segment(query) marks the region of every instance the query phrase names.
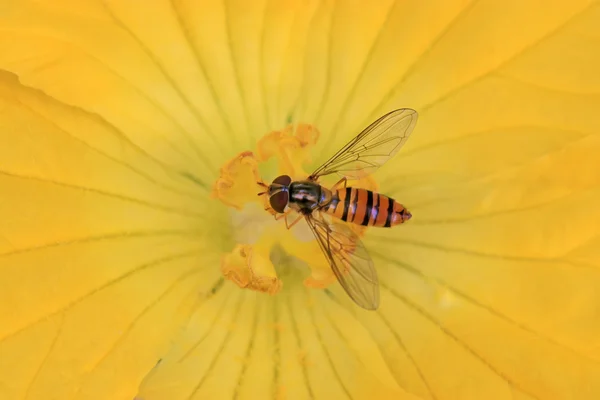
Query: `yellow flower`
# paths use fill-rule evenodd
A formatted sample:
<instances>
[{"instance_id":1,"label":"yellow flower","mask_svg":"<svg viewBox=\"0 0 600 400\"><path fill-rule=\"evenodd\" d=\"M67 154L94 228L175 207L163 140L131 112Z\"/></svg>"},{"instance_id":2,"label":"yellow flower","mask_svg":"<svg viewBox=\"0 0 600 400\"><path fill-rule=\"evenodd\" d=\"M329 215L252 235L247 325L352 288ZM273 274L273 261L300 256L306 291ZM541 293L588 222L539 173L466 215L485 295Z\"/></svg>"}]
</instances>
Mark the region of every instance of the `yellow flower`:
<instances>
[{"instance_id":1,"label":"yellow flower","mask_svg":"<svg viewBox=\"0 0 600 400\"><path fill-rule=\"evenodd\" d=\"M529 399L600 398L600 190L600 4L589 0L529 2L439 0L432 3L397 1L157 1L20 0L0 4L0 399L225 399L232 398ZM252 150L262 179L284 167L304 174L297 162L310 158L315 167L377 117L400 106L414 108L421 115L416 130L402 152L373 176L379 190L405 203L415 216L406 226L361 232L381 278L381 307L373 313L355 307L312 253L315 244L302 235L302 225L287 232L261 209L252 183L237 194L255 199L238 205L232 191L242 170L231 161ZM277 165L262 161L270 154L280 155L281 137L311 144ZM296 135L298 127L317 132L319 137ZM262 146L269 137L278 148Z\"/></svg>"}]
</instances>

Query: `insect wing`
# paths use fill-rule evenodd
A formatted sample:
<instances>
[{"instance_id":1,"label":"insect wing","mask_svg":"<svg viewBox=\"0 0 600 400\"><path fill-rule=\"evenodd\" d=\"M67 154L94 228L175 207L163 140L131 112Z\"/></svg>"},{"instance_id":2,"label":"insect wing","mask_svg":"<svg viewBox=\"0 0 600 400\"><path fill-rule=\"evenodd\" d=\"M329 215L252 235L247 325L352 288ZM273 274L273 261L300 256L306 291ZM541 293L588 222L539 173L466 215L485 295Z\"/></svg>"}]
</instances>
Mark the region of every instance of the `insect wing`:
<instances>
[{"instance_id":1,"label":"insect wing","mask_svg":"<svg viewBox=\"0 0 600 400\"><path fill-rule=\"evenodd\" d=\"M365 309L374 310L379 307L379 292L378 277L372 261L366 249L357 235L347 225L326 221L318 210L305 216L308 223L340 284L355 303Z\"/></svg>"},{"instance_id":2,"label":"insect wing","mask_svg":"<svg viewBox=\"0 0 600 400\"><path fill-rule=\"evenodd\" d=\"M350 179L358 179L371 174L398 152L405 143L415 127L418 115L415 110L405 108L393 111L380 118L364 129L361 133L348 143L331 158L311 174L310 178L316 180L321 176L337 173Z\"/></svg>"}]
</instances>

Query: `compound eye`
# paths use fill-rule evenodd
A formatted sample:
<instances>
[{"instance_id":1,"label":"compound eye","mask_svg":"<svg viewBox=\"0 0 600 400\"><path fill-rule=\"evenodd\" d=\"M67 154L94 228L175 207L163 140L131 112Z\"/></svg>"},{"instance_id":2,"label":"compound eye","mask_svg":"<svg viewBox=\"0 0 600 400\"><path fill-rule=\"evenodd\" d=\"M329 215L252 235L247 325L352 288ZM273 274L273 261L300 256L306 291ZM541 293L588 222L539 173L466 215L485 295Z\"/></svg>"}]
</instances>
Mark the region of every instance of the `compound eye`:
<instances>
[{"instance_id":1,"label":"compound eye","mask_svg":"<svg viewBox=\"0 0 600 400\"><path fill-rule=\"evenodd\" d=\"M287 175L282 175L274 179L273 183L276 184L282 185L287 187L288 186L291 184L291 177Z\"/></svg>"},{"instance_id":2,"label":"compound eye","mask_svg":"<svg viewBox=\"0 0 600 400\"><path fill-rule=\"evenodd\" d=\"M283 213L288 203L289 199L289 195L287 189L291 183L291 177L287 175L282 175L274 179L273 185L278 185L285 186L286 190L278 192L272 195L269 200L271 206L275 211L279 213Z\"/></svg>"},{"instance_id":3,"label":"compound eye","mask_svg":"<svg viewBox=\"0 0 600 400\"><path fill-rule=\"evenodd\" d=\"M281 191L271 196L269 200L271 207L278 213L283 213L288 203L289 199L289 195L287 191Z\"/></svg>"}]
</instances>

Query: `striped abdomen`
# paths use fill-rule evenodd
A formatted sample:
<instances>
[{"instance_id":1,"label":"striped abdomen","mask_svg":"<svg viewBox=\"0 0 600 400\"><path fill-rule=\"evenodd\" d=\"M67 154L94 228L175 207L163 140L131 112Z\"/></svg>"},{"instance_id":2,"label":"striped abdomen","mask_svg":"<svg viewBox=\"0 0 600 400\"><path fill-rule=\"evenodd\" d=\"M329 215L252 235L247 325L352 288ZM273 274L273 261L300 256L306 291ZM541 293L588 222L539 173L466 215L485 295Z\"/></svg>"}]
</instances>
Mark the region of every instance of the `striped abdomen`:
<instances>
[{"instance_id":1,"label":"striped abdomen","mask_svg":"<svg viewBox=\"0 0 600 400\"><path fill-rule=\"evenodd\" d=\"M364 189L347 187L333 192L331 202L326 206L322 210L328 214L345 221L365 226L390 227L400 224L411 218L411 214L402 205L393 199L381 194Z\"/></svg>"}]
</instances>

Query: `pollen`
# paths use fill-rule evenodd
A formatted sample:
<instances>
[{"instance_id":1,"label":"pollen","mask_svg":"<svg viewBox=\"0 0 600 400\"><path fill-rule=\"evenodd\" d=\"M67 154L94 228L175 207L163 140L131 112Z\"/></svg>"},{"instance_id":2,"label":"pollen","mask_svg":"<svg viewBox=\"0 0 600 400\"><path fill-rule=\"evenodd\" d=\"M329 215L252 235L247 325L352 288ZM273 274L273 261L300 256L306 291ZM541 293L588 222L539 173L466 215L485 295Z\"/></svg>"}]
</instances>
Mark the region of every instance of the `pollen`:
<instances>
[{"instance_id":1,"label":"pollen","mask_svg":"<svg viewBox=\"0 0 600 400\"><path fill-rule=\"evenodd\" d=\"M305 167L307 163L312 161L311 153L320 136L319 132L313 125L299 124L279 131L274 131L265 135L258 141L255 151L244 151L224 164L212 189L212 196L230 208L235 244L233 249L222 256L221 270L225 278L242 288L273 295L281 291L285 283L278 275L271 259L273 250L280 249L286 254L285 260L293 259L306 266L302 282L305 287L319 289L326 288L337 280L335 276L308 226L301 221L288 231L283 220L276 221L274 217L275 212L270 208L267 196L256 195L277 176L288 175L294 180L306 179L310 174ZM373 190L377 189L372 177L360 181L361 186ZM351 227L360 235L364 234L365 228L357 225Z\"/></svg>"},{"instance_id":2,"label":"pollen","mask_svg":"<svg viewBox=\"0 0 600 400\"><path fill-rule=\"evenodd\" d=\"M251 245L237 245L232 252L224 256L222 260L221 270L224 276L242 288L246 288L265 293L272 294L278 293L283 283L276 277L273 266L269 259L257 249Z\"/></svg>"},{"instance_id":3,"label":"pollen","mask_svg":"<svg viewBox=\"0 0 600 400\"><path fill-rule=\"evenodd\" d=\"M260 176L258 172L258 162L253 153L249 151L245 151L226 163L220 170L220 176L213 186L211 196L218 199L228 206L241 210L246 203L258 201L258 198L255 193L261 188L256 182L260 182Z\"/></svg>"}]
</instances>

